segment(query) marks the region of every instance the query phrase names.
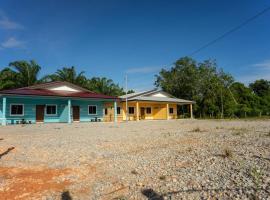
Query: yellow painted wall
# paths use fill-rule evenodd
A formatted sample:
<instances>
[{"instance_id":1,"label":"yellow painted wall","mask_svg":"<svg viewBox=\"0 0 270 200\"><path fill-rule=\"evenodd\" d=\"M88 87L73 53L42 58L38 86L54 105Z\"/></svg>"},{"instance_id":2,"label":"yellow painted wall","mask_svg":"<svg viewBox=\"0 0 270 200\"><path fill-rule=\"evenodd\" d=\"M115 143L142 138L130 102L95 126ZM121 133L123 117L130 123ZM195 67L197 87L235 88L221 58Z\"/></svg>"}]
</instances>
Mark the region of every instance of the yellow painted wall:
<instances>
[{"instance_id":1,"label":"yellow painted wall","mask_svg":"<svg viewBox=\"0 0 270 200\"><path fill-rule=\"evenodd\" d=\"M144 119L148 120L155 119L167 119L167 110L166 103L145 102L139 102L139 120ZM104 121L114 121L114 108L113 103L105 103L103 108L107 108L107 115L104 114ZM117 118L119 122L120 121L126 120L126 102L118 102L117 107L120 107L120 116L119 113ZM128 114L128 117L130 121L136 120L136 102L128 102L128 107L134 107L134 114ZM173 114L169 114L169 119L176 119L177 117L177 104L169 104L169 108L173 108L174 110ZM142 106L143 107L145 108L145 115L143 118L141 111ZM147 114L146 110L147 106L151 108L151 114Z\"/></svg>"}]
</instances>

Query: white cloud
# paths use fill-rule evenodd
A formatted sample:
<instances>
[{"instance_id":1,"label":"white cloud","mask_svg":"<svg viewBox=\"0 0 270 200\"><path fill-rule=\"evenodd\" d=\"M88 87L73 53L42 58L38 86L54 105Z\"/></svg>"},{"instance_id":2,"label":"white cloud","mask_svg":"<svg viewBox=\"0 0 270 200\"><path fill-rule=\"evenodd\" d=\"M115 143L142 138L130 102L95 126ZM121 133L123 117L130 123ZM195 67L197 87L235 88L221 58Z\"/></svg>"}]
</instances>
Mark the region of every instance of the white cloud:
<instances>
[{"instance_id":1,"label":"white cloud","mask_svg":"<svg viewBox=\"0 0 270 200\"><path fill-rule=\"evenodd\" d=\"M11 20L2 12L0 12L0 28L3 29L22 29L25 27L20 24Z\"/></svg>"},{"instance_id":2,"label":"white cloud","mask_svg":"<svg viewBox=\"0 0 270 200\"><path fill-rule=\"evenodd\" d=\"M270 60L264 60L263 62L257 63L252 66L256 67L260 67L265 69L269 69L270 71Z\"/></svg>"},{"instance_id":3,"label":"white cloud","mask_svg":"<svg viewBox=\"0 0 270 200\"><path fill-rule=\"evenodd\" d=\"M140 73L144 73L144 74L146 73L150 73L159 71L161 68L162 67L141 67L139 68L131 68L126 70L126 73L131 74Z\"/></svg>"},{"instance_id":4,"label":"white cloud","mask_svg":"<svg viewBox=\"0 0 270 200\"><path fill-rule=\"evenodd\" d=\"M0 47L3 48L21 48L25 46L25 42L15 39L17 38L11 37L9 38L5 41L1 43Z\"/></svg>"}]
</instances>

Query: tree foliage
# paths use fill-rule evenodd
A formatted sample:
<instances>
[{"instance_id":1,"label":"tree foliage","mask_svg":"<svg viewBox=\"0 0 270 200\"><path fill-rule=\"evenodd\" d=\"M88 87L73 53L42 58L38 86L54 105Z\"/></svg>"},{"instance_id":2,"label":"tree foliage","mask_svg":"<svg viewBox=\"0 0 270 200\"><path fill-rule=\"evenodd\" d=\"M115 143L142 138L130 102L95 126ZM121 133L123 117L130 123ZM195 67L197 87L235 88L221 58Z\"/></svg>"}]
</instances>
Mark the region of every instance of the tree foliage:
<instances>
[{"instance_id":1,"label":"tree foliage","mask_svg":"<svg viewBox=\"0 0 270 200\"><path fill-rule=\"evenodd\" d=\"M99 77L87 78L84 71L80 72L77 72L74 66L69 67L65 67L58 69L55 73L47 75L38 80L39 71L40 73L41 68L35 61L31 60L30 62L24 61L19 61L11 62L8 67L4 68L0 73L0 90L6 89L10 89L28 86L43 82L60 81L64 81L72 83L80 86L95 92L104 94L117 96L125 94L123 88L113 82L113 80L104 77L100 78ZM129 92L135 92L130 90Z\"/></svg>"},{"instance_id":2,"label":"tree foliage","mask_svg":"<svg viewBox=\"0 0 270 200\"><path fill-rule=\"evenodd\" d=\"M183 57L175 62L174 66L168 70L163 68L156 77L155 85L179 98L188 99L196 101L194 110L196 115L199 117L232 117L255 116L263 114L268 115L269 113L269 94L270 92L269 81L263 80L256 81L248 87L241 83L235 82L232 76L219 68L214 60L208 60L198 63L193 59L188 57Z\"/></svg>"}]
</instances>

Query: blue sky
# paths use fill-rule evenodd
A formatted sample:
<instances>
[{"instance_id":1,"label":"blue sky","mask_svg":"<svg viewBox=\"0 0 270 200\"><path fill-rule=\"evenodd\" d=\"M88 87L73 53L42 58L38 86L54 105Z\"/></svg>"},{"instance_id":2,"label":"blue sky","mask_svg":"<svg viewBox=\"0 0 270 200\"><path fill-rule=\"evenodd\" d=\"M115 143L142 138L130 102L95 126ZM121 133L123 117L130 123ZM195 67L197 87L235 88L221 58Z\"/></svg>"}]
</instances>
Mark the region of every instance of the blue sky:
<instances>
[{"instance_id":1,"label":"blue sky","mask_svg":"<svg viewBox=\"0 0 270 200\"><path fill-rule=\"evenodd\" d=\"M6 67L9 62L16 60L27 60L34 59L43 67L40 76L51 73L64 66L76 66L78 71L85 71L87 76L103 76L111 78L123 87L124 81L124 75L128 72L129 82L129 87L138 90L149 89L153 87L154 77L162 67L170 65L179 58L189 54L203 45L254 15L270 5L270 0L228 0L224 1L208 0L165 0L161 1L157 0L98 0L94 1L86 0L45 0L0 0L0 69ZM244 27L213 45L193 56L196 60L201 61L209 58L216 59L219 66L234 76L236 80L248 83L256 79L263 78L270 80L270 10Z\"/></svg>"}]
</instances>

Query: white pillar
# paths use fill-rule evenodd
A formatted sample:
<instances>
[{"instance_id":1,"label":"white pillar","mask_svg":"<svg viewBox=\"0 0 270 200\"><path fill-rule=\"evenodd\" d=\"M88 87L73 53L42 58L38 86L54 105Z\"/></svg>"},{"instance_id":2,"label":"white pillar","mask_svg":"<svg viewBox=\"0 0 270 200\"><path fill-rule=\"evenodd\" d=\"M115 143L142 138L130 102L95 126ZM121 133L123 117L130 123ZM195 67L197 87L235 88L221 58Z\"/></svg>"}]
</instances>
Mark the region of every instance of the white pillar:
<instances>
[{"instance_id":1,"label":"white pillar","mask_svg":"<svg viewBox=\"0 0 270 200\"><path fill-rule=\"evenodd\" d=\"M117 122L117 101L114 101L114 122Z\"/></svg>"},{"instance_id":2,"label":"white pillar","mask_svg":"<svg viewBox=\"0 0 270 200\"><path fill-rule=\"evenodd\" d=\"M5 126L6 126L6 97L3 97L3 101L2 104L3 102L2 107L2 125Z\"/></svg>"},{"instance_id":3,"label":"white pillar","mask_svg":"<svg viewBox=\"0 0 270 200\"><path fill-rule=\"evenodd\" d=\"M71 100L68 100L68 122L70 125L71 121Z\"/></svg>"}]
</instances>

